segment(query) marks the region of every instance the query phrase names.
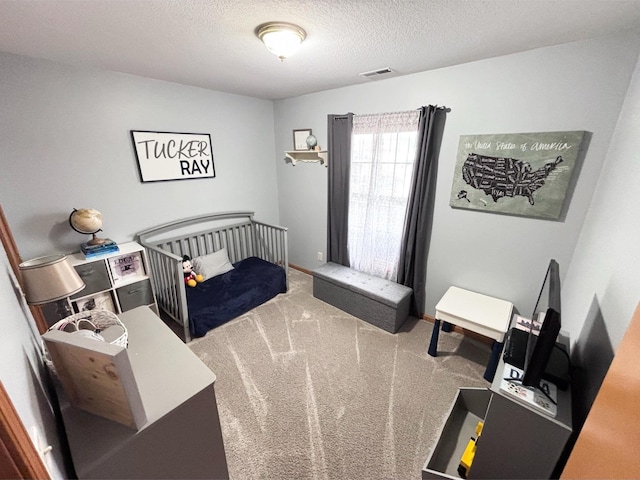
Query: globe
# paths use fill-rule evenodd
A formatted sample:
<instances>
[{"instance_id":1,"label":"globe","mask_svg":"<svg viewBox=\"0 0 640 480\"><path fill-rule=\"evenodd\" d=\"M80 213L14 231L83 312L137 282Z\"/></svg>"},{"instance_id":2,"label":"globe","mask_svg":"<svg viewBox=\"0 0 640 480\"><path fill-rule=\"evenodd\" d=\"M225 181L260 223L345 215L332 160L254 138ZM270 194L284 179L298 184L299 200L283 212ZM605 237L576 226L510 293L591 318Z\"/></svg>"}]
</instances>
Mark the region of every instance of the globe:
<instances>
[{"instance_id":1,"label":"globe","mask_svg":"<svg viewBox=\"0 0 640 480\"><path fill-rule=\"evenodd\" d=\"M90 234L94 236L88 243L92 245L104 243L104 239L97 238L95 234L100 231L103 223L103 218L101 213L95 209L87 208L81 209L74 209L69 217L69 225L76 231L83 234Z\"/></svg>"},{"instance_id":2,"label":"globe","mask_svg":"<svg viewBox=\"0 0 640 480\"><path fill-rule=\"evenodd\" d=\"M317 140L315 136L313 135L309 135L306 140L306 143L309 150L313 150L314 148L317 144Z\"/></svg>"}]
</instances>

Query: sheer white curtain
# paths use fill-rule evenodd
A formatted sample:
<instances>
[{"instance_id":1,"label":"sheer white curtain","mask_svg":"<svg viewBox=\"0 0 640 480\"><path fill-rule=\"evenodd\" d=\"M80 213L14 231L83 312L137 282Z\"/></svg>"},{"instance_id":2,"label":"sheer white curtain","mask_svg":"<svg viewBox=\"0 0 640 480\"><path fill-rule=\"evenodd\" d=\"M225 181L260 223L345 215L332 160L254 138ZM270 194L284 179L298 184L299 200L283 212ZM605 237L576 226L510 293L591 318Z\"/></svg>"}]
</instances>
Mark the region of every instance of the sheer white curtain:
<instances>
[{"instance_id":1,"label":"sheer white curtain","mask_svg":"<svg viewBox=\"0 0 640 480\"><path fill-rule=\"evenodd\" d=\"M349 260L351 268L396 282L403 228L416 152L419 111L413 111L354 116L352 138L348 233Z\"/></svg>"}]
</instances>

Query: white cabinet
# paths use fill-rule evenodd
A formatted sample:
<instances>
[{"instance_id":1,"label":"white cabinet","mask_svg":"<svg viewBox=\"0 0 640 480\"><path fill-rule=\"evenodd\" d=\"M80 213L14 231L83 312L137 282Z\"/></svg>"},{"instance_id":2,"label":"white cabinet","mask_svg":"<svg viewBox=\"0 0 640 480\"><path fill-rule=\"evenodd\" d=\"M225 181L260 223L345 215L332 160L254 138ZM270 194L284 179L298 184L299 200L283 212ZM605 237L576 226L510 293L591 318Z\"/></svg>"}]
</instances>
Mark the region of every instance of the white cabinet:
<instances>
[{"instance_id":1,"label":"white cabinet","mask_svg":"<svg viewBox=\"0 0 640 480\"><path fill-rule=\"evenodd\" d=\"M157 312L156 302L151 283L149 263L144 247L135 242L126 242L118 245L120 251L88 259L81 253L68 255L69 262L76 270L86 285L84 289L72 296L68 300L74 313L97 309L108 310L117 314L130 310L139 306L148 306ZM53 304L43 306L43 311L48 322L52 324L59 320Z\"/></svg>"}]
</instances>

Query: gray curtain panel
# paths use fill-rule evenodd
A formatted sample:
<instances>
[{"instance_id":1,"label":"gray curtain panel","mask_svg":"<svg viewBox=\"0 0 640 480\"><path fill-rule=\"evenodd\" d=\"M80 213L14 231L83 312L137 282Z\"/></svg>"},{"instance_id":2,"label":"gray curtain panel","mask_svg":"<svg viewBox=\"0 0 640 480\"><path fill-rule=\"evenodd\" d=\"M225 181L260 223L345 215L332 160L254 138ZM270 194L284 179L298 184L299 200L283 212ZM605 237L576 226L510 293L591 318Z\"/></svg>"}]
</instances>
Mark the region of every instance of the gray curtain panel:
<instances>
[{"instance_id":1,"label":"gray curtain panel","mask_svg":"<svg viewBox=\"0 0 640 480\"><path fill-rule=\"evenodd\" d=\"M398 283L411 287L413 291L410 314L422 318L424 311L426 266L433 219L437 170L437 154L439 150L444 122L440 122L438 117L442 116L444 120L445 109L434 106L422 107L420 109L417 153L405 220L398 273Z\"/></svg>"},{"instance_id":2,"label":"gray curtain panel","mask_svg":"<svg viewBox=\"0 0 640 480\"><path fill-rule=\"evenodd\" d=\"M343 115L328 115L328 211L327 238L327 261L333 262L349 267L349 258L347 246L348 232L349 194L350 168L351 138L353 123L353 112Z\"/></svg>"}]
</instances>

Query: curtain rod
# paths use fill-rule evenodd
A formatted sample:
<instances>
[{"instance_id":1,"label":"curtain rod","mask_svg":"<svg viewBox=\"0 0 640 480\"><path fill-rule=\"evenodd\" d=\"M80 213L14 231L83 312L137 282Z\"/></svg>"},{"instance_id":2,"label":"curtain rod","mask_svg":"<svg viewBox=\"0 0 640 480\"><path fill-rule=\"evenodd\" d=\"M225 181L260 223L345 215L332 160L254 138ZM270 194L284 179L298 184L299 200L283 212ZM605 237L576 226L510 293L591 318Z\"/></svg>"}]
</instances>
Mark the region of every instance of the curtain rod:
<instances>
[{"instance_id":1,"label":"curtain rod","mask_svg":"<svg viewBox=\"0 0 640 480\"><path fill-rule=\"evenodd\" d=\"M436 108L436 110L449 110L449 108L445 106L430 105L428 106L432 106ZM424 107L423 105L421 108L420 106L417 110Z\"/></svg>"},{"instance_id":2,"label":"curtain rod","mask_svg":"<svg viewBox=\"0 0 640 480\"><path fill-rule=\"evenodd\" d=\"M343 119L348 118L348 115L356 115L350 112L349 114L339 115L334 116L334 119ZM435 105L436 110L444 110L448 112L449 108L445 106L439 106ZM365 115L377 115L375 114L362 114ZM415 110L418 110L423 107L420 107ZM384 112L387 113L394 113L392 112Z\"/></svg>"},{"instance_id":3,"label":"curtain rod","mask_svg":"<svg viewBox=\"0 0 640 480\"><path fill-rule=\"evenodd\" d=\"M334 119L343 119L348 118L349 115L354 115L354 114L350 112L347 114L340 115L336 115L335 114Z\"/></svg>"}]
</instances>

